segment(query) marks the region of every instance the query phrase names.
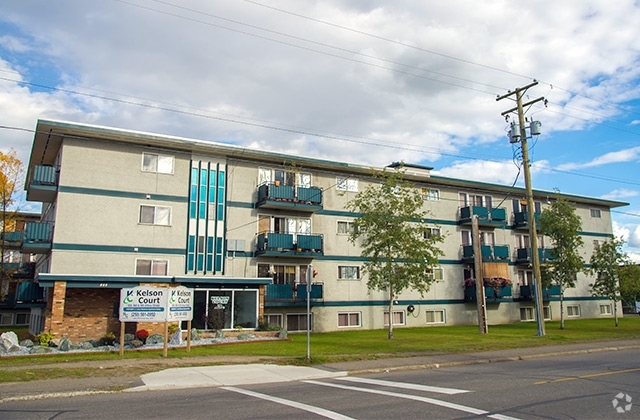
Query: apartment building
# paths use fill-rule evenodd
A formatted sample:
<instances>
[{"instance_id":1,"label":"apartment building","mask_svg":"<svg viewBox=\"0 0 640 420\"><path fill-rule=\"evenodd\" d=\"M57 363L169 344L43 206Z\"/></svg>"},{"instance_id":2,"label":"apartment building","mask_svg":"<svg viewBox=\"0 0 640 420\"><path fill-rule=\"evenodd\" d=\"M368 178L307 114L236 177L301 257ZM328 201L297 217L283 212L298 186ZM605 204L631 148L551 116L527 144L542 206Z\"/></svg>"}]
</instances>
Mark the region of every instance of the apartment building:
<instances>
[{"instance_id":1,"label":"apartment building","mask_svg":"<svg viewBox=\"0 0 640 420\"><path fill-rule=\"evenodd\" d=\"M438 280L424 297L407 289L398 299L393 315L387 312L385 292L369 291L359 248L347 240L355 215L345 210L345 204L373 180L368 166L270 152L205 141L52 120L38 120L26 180L27 200L43 202L41 220L27 224L21 250L36 256L35 281L47 291L43 325L38 328L75 339L96 338L108 331L119 331L118 306L120 289L142 285L194 288L194 327L201 329L257 328L260 321L278 325L290 331L307 330L307 291L310 297L312 331L383 328L389 321L398 326L473 324L477 322L475 295L464 280L473 276L472 215L479 215L485 276L509 279L503 284L486 288L489 324L534 320L531 256L523 189L432 175L430 167L406 164L406 176L424 196L424 209L430 211L428 234L442 234L444 256L429 275ZM595 243L612 236L610 210L626 203L562 194L576 204L581 219L585 260L589 258ZM612 303L604 298L592 297L588 287L589 279L580 273L577 288L565 291L568 317L611 317ZM553 287L544 294L545 318L559 319L559 300ZM539 214L555 193L535 190L535 214ZM550 245L540 237L538 253L544 258ZM129 330L143 327L153 330L157 325L126 325Z\"/></svg>"}]
</instances>

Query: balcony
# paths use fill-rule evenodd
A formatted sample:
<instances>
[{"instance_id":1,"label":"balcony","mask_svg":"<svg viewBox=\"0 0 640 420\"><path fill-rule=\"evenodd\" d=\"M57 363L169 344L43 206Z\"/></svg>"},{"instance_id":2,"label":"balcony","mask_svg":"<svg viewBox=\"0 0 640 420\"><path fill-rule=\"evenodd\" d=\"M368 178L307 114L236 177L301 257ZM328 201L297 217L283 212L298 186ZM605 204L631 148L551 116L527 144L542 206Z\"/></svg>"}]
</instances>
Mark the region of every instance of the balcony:
<instances>
[{"instance_id":1,"label":"balcony","mask_svg":"<svg viewBox=\"0 0 640 420\"><path fill-rule=\"evenodd\" d=\"M30 222L26 224L22 246L22 252L27 253L40 254L49 252L52 246L53 226L51 223Z\"/></svg>"},{"instance_id":2,"label":"balcony","mask_svg":"<svg viewBox=\"0 0 640 420\"><path fill-rule=\"evenodd\" d=\"M27 189L27 201L44 202L54 202L58 189L58 172L53 166L45 165L38 165L33 168L33 172Z\"/></svg>"},{"instance_id":3,"label":"balcony","mask_svg":"<svg viewBox=\"0 0 640 420\"><path fill-rule=\"evenodd\" d=\"M3 243L2 244L5 249L20 249L22 243L23 237L23 232L20 231L16 232L0 232L0 237Z\"/></svg>"},{"instance_id":4,"label":"balcony","mask_svg":"<svg viewBox=\"0 0 640 420\"><path fill-rule=\"evenodd\" d=\"M532 248L518 248L516 251L516 256L515 265L532 265ZM553 259L554 248L538 248L538 254L540 263L544 264L548 262Z\"/></svg>"},{"instance_id":5,"label":"balcony","mask_svg":"<svg viewBox=\"0 0 640 420\"><path fill-rule=\"evenodd\" d=\"M528 212L518 212L514 214L514 218L512 227L515 229L528 229L529 225L528 220ZM534 213L534 217L536 225L536 229L538 230L540 229L540 225L539 221L540 213Z\"/></svg>"},{"instance_id":6,"label":"balcony","mask_svg":"<svg viewBox=\"0 0 640 420\"><path fill-rule=\"evenodd\" d=\"M510 258L508 245L481 245L481 250L482 262L504 262L509 260ZM472 264L475 260L474 245L463 245L462 250L462 263Z\"/></svg>"},{"instance_id":7,"label":"balcony","mask_svg":"<svg viewBox=\"0 0 640 420\"><path fill-rule=\"evenodd\" d=\"M311 258L323 255L323 239L322 235L279 233L263 233L258 235L257 243L256 256L278 256Z\"/></svg>"},{"instance_id":8,"label":"balcony","mask_svg":"<svg viewBox=\"0 0 640 420\"><path fill-rule=\"evenodd\" d=\"M498 302L507 300L511 300L512 294L512 286L503 286L499 287L485 286L484 288L485 300L488 302ZM468 301L477 301L476 292L476 285L472 285L470 286L465 286L464 298Z\"/></svg>"},{"instance_id":9,"label":"balcony","mask_svg":"<svg viewBox=\"0 0 640 420\"><path fill-rule=\"evenodd\" d=\"M283 302L306 302L307 284L299 284L295 285L289 284L269 284L266 289L266 293L265 297L266 303L278 301ZM310 298L313 300L318 300L323 298L323 283L312 283L310 293Z\"/></svg>"},{"instance_id":10,"label":"balcony","mask_svg":"<svg viewBox=\"0 0 640 420\"><path fill-rule=\"evenodd\" d=\"M504 225L506 222L506 210L503 208L492 208L490 209L486 207L476 206L468 206L460 208L460 213L459 224L464 225L472 224L472 216L478 216L478 224L481 226L485 226L492 227Z\"/></svg>"},{"instance_id":11,"label":"balcony","mask_svg":"<svg viewBox=\"0 0 640 420\"><path fill-rule=\"evenodd\" d=\"M260 208L280 209L313 212L323 209L322 198L322 190L317 187L304 187L285 185L277 185L274 183L260 185L258 188L258 198L255 207Z\"/></svg>"},{"instance_id":12,"label":"balcony","mask_svg":"<svg viewBox=\"0 0 640 420\"><path fill-rule=\"evenodd\" d=\"M30 263L2 263L2 268L5 278L21 280L33 280L35 272L35 263L28 262Z\"/></svg>"},{"instance_id":13,"label":"balcony","mask_svg":"<svg viewBox=\"0 0 640 420\"><path fill-rule=\"evenodd\" d=\"M532 300L535 295L535 288L531 285L520 285L520 300ZM560 287L556 285L553 285L548 288L543 288L542 294L543 300L548 300L552 297L556 297L560 296Z\"/></svg>"},{"instance_id":14,"label":"balcony","mask_svg":"<svg viewBox=\"0 0 640 420\"><path fill-rule=\"evenodd\" d=\"M8 308L41 306L44 307L45 303L44 288L40 287L37 283L27 281L23 282L11 282L14 284L10 284L8 295L0 295L0 308Z\"/></svg>"}]
</instances>

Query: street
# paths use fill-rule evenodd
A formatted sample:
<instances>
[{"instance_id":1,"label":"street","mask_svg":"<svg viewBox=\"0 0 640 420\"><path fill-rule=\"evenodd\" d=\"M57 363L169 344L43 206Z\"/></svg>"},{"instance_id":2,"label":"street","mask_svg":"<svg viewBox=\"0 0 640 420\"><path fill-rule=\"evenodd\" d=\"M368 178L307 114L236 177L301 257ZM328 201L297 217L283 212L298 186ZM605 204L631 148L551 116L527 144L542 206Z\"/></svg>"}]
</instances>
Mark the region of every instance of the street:
<instances>
[{"instance_id":1,"label":"street","mask_svg":"<svg viewBox=\"0 0 640 420\"><path fill-rule=\"evenodd\" d=\"M636 350L588 353L552 358L513 361L436 369L402 371L305 381L249 385L139 392L127 392L23 401L13 401L0 404L0 419L171 419L175 418L202 419L222 418L227 419L318 419L322 418L345 419L445 419L464 418L521 419L554 418L602 419L606 418L625 419L640 418L640 361Z\"/></svg>"}]
</instances>

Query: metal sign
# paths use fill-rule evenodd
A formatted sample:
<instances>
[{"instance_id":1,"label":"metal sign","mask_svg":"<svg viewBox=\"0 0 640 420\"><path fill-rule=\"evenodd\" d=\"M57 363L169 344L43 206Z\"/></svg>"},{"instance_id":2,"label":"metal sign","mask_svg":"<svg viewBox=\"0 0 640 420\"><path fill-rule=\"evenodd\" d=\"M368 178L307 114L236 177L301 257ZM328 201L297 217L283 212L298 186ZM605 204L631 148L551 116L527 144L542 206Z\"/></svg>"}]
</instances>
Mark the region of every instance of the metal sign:
<instances>
[{"instance_id":1,"label":"metal sign","mask_svg":"<svg viewBox=\"0 0 640 420\"><path fill-rule=\"evenodd\" d=\"M142 286L129 289L121 289L119 317L121 322L152 322L165 321L167 318L168 288L159 288Z\"/></svg>"},{"instance_id":2,"label":"metal sign","mask_svg":"<svg viewBox=\"0 0 640 420\"><path fill-rule=\"evenodd\" d=\"M191 321L193 317L193 289L189 289L185 287L182 286L169 289L169 293L167 317L167 321Z\"/></svg>"},{"instance_id":3,"label":"metal sign","mask_svg":"<svg viewBox=\"0 0 640 420\"><path fill-rule=\"evenodd\" d=\"M128 289L121 289L120 297L119 320L122 322L151 322L174 321L191 321L193 317L193 305L194 301L193 290L181 286L174 288L162 288L146 286L142 286Z\"/></svg>"}]
</instances>

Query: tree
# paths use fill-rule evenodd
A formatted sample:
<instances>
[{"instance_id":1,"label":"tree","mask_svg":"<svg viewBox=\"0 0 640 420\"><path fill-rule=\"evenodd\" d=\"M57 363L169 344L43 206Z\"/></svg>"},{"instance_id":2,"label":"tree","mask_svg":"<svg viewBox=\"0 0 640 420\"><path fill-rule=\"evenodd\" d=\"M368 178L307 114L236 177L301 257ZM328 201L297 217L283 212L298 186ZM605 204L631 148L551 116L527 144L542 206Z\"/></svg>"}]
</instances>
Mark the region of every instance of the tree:
<instances>
[{"instance_id":1,"label":"tree","mask_svg":"<svg viewBox=\"0 0 640 420\"><path fill-rule=\"evenodd\" d=\"M619 278L620 294L623 302L625 302L631 305L635 308L635 302L640 301L640 265L634 264L622 266L619 273Z\"/></svg>"},{"instance_id":2,"label":"tree","mask_svg":"<svg viewBox=\"0 0 640 420\"><path fill-rule=\"evenodd\" d=\"M9 286L7 280L11 277L12 273L5 269L8 249L6 244L7 232L11 232L15 230L18 212L15 204L16 195L20 188L23 174L23 168L22 163L17 157L15 152L12 148L9 152L5 153L0 151L0 236L0 295L6 294Z\"/></svg>"},{"instance_id":3,"label":"tree","mask_svg":"<svg viewBox=\"0 0 640 420\"><path fill-rule=\"evenodd\" d=\"M621 300L620 287L619 279L622 271L625 266L632 265L626 253L623 253L622 248L624 240L616 238L611 238L597 246L592 255L590 261L590 273L596 277L595 282L590 285L593 296L604 296L613 301L615 324L616 328L618 325L617 306L617 302Z\"/></svg>"},{"instance_id":4,"label":"tree","mask_svg":"<svg viewBox=\"0 0 640 420\"><path fill-rule=\"evenodd\" d=\"M367 260L363 265L363 272L368 275L368 289L388 292L388 305L389 319L388 338L393 340L393 310L394 300L404 289L411 288L418 291L422 296L427 292L434 281L434 277L427 274L438 264L438 257L445 254L436 246L443 241L443 235L428 235L429 227L425 219L427 212L422 210L424 201L419 191L403 179L404 171L401 167L392 171L383 170L374 174L374 179L380 180L381 184L368 186L347 203L346 208L361 215L354 222L354 228L350 235L350 241L355 244L359 241L362 246L361 256Z\"/></svg>"},{"instance_id":5,"label":"tree","mask_svg":"<svg viewBox=\"0 0 640 420\"><path fill-rule=\"evenodd\" d=\"M560 329L564 329L564 290L575 287L577 274L582 271L585 262L578 250L585 244L578 232L581 228L581 219L575 212L575 205L564 198L558 198L548 208L544 209L539 218L542 233L552 239L554 247L550 252L550 258L541 272L543 286L547 287L554 283L560 290Z\"/></svg>"}]
</instances>

